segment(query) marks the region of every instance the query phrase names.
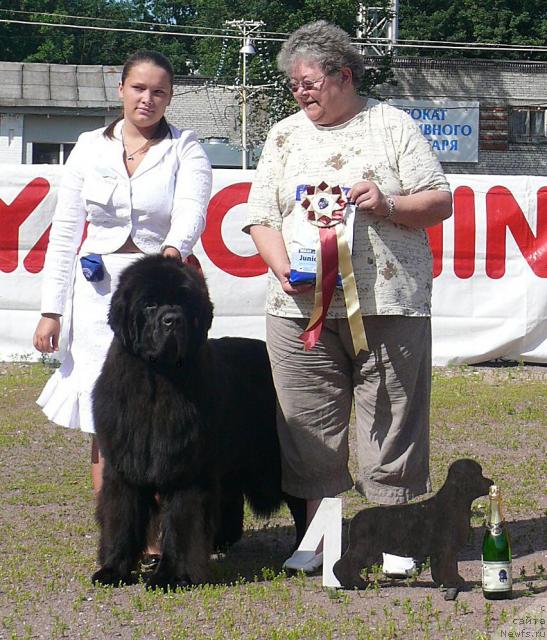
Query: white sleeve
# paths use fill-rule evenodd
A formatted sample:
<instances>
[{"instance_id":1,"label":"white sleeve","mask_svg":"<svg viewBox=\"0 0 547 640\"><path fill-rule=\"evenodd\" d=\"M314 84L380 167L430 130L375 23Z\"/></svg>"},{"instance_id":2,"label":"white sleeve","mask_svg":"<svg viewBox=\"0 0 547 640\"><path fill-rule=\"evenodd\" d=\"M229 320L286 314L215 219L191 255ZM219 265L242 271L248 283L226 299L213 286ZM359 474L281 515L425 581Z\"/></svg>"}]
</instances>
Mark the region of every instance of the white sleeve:
<instances>
[{"instance_id":1,"label":"white sleeve","mask_svg":"<svg viewBox=\"0 0 547 640\"><path fill-rule=\"evenodd\" d=\"M76 253L82 239L86 216L84 202L81 195L83 180L83 169L86 161L83 149L84 145L81 135L64 166L63 174L58 191L56 208L53 216L43 273L42 290L41 312L62 314L65 306L66 298L72 279Z\"/></svg>"},{"instance_id":2,"label":"white sleeve","mask_svg":"<svg viewBox=\"0 0 547 640\"><path fill-rule=\"evenodd\" d=\"M275 124L267 136L252 182L247 204L248 212L246 223L242 230L246 233L250 233L250 228L254 225L264 225L280 231L282 227L281 207L279 201L279 186L282 180L283 164L283 154L282 147L279 143L279 138L287 139L283 136L279 136L279 127Z\"/></svg>"},{"instance_id":3,"label":"white sleeve","mask_svg":"<svg viewBox=\"0 0 547 640\"><path fill-rule=\"evenodd\" d=\"M181 254L182 258L188 257L205 227L207 210L212 186L212 171L208 158L193 132L183 132L183 137L178 142L178 168L176 173L170 229L162 245L162 250L167 246L175 247Z\"/></svg>"}]
</instances>

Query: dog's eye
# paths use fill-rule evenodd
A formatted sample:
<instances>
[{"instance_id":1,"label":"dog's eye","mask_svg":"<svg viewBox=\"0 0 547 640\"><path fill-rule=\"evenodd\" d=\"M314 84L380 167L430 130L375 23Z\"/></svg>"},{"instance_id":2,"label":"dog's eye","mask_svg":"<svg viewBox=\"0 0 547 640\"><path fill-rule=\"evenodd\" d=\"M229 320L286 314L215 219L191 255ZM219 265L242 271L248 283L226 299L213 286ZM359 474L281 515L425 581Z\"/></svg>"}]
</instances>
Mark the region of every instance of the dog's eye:
<instances>
[{"instance_id":1,"label":"dog's eye","mask_svg":"<svg viewBox=\"0 0 547 640\"><path fill-rule=\"evenodd\" d=\"M145 312L149 313L155 311L158 307L158 305L154 303L148 303L150 304L146 304L144 307Z\"/></svg>"}]
</instances>

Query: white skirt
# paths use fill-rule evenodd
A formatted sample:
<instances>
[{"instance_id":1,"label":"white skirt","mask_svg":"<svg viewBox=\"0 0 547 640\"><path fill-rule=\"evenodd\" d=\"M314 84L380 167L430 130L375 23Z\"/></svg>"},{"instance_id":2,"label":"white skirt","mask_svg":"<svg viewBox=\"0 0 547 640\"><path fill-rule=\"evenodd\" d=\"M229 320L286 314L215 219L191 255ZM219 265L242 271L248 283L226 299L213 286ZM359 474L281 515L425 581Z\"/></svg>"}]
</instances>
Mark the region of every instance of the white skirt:
<instances>
[{"instance_id":1,"label":"white skirt","mask_svg":"<svg viewBox=\"0 0 547 640\"><path fill-rule=\"evenodd\" d=\"M116 253L102 255L105 275L101 282L89 282L84 278L79 260L76 261L73 294L67 302L67 311L63 317L68 320L69 327L63 327L63 332L68 330L68 345L67 352L61 365L48 381L37 401L48 419L61 426L79 429L85 432L94 433L91 396L94 384L100 372L113 336L112 332L106 321L112 293L116 289L120 273L132 262L143 257L142 253Z\"/></svg>"}]
</instances>

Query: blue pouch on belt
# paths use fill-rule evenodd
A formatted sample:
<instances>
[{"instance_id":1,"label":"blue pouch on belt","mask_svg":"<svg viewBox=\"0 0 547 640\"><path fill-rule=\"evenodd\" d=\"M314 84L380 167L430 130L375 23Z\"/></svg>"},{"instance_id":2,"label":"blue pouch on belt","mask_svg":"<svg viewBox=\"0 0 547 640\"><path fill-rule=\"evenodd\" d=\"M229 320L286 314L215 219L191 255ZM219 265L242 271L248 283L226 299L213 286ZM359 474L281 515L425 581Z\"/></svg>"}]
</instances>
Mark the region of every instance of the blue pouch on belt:
<instances>
[{"instance_id":1,"label":"blue pouch on belt","mask_svg":"<svg viewBox=\"0 0 547 640\"><path fill-rule=\"evenodd\" d=\"M99 254L89 254L80 258L83 274L86 280L93 282L101 281L104 277L104 270L102 258Z\"/></svg>"}]
</instances>

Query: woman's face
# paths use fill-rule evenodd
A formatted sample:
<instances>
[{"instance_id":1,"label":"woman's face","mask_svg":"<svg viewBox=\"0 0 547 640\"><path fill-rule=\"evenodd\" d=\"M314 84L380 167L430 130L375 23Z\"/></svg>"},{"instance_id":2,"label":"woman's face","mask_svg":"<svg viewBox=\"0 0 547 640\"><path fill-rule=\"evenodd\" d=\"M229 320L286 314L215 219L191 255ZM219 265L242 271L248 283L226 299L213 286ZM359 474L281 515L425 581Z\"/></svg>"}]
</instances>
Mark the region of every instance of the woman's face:
<instances>
[{"instance_id":1,"label":"woman's face","mask_svg":"<svg viewBox=\"0 0 547 640\"><path fill-rule=\"evenodd\" d=\"M312 89L304 89L301 85L293 94L299 106L310 120L315 124L326 126L330 126L343 123L348 119L348 101L349 91L352 95L356 95L351 81L351 71L345 67L335 74L327 75L317 63L310 61L297 60L291 67L290 81L300 82L305 80L312 81L317 80Z\"/></svg>"},{"instance_id":2,"label":"woman's face","mask_svg":"<svg viewBox=\"0 0 547 640\"><path fill-rule=\"evenodd\" d=\"M124 118L138 128L146 128L155 126L163 116L172 96L172 87L170 77L166 70L150 62L142 62L131 68L124 82L119 84L118 91L123 104Z\"/></svg>"}]
</instances>

